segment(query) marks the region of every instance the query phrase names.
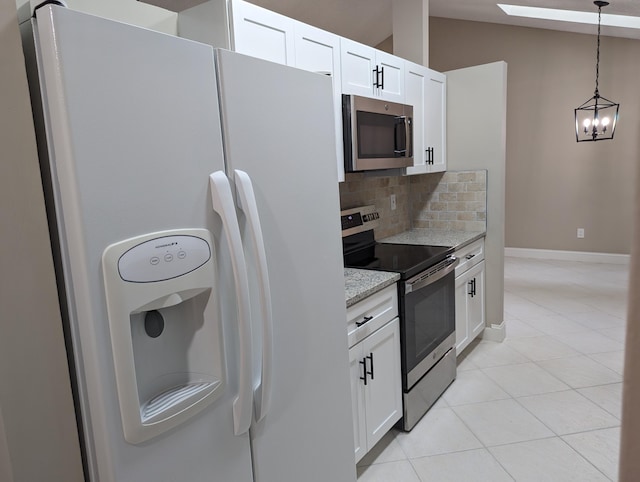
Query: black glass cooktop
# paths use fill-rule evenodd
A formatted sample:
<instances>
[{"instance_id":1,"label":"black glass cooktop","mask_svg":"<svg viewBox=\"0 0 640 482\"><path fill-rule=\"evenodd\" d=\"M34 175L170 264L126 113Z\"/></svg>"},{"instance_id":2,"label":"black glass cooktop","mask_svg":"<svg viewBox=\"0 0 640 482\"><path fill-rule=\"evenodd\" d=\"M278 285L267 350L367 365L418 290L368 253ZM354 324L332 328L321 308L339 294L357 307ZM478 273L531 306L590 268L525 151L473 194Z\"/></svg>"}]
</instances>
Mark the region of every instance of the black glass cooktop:
<instances>
[{"instance_id":1,"label":"black glass cooktop","mask_svg":"<svg viewBox=\"0 0 640 482\"><path fill-rule=\"evenodd\" d=\"M353 246L348 248L345 243L344 267L368 269L400 273L402 279L407 279L436 264L444 259L453 252L453 247L415 245L384 243L376 243L366 246Z\"/></svg>"}]
</instances>

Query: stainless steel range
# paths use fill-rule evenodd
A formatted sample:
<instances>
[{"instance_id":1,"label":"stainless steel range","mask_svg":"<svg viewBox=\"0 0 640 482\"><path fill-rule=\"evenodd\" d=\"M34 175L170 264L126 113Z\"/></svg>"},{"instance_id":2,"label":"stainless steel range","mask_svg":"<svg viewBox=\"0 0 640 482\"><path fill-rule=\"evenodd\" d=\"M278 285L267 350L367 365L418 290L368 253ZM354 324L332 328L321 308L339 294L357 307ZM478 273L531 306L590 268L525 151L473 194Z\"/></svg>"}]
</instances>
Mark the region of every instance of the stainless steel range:
<instances>
[{"instance_id":1,"label":"stainless steel range","mask_svg":"<svg viewBox=\"0 0 640 482\"><path fill-rule=\"evenodd\" d=\"M458 261L453 255L453 247L382 243L376 242L373 230L379 223L379 215L374 206L366 206L341 212L344 258L345 267L379 270L399 273L398 294L400 313L401 356L403 396L403 418L399 423L404 430L410 431L456 377L454 271Z\"/></svg>"}]
</instances>

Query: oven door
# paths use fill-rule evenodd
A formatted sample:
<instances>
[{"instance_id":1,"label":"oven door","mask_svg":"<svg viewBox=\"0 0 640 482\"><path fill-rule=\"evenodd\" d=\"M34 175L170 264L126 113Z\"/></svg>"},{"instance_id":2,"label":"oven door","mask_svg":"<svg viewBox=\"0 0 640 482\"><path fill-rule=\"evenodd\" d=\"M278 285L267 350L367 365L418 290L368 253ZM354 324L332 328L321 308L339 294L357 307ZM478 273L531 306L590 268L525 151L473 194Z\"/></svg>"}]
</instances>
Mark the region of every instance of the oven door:
<instances>
[{"instance_id":1,"label":"oven door","mask_svg":"<svg viewBox=\"0 0 640 482\"><path fill-rule=\"evenodd\" d=\"M455 344L455 271L458 261L455 257L450 257L437 265L402 283L400 296L402 365L403 373L403 389L407 391L425 375Z\"/></svg>"}]
</instances>

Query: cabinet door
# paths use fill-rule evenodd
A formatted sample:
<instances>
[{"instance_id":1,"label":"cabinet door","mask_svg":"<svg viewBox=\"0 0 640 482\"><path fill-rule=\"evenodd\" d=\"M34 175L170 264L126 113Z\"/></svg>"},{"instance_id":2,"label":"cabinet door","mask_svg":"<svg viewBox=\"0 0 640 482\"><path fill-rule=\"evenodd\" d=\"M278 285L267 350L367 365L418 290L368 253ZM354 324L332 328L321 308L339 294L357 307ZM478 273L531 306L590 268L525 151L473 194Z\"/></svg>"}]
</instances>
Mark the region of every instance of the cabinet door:
<instances>
[{"instance_id":1,"label":"cabinet door","mask_svg":"<svg viewBox=\"0 0 640 482\"><path fill-rule=\"evenodd\" d=\"M373 79L374 77L373 72L376 67L375 54L375 49L347 39L340 38L341 50L342 93L358 95L371 97L374 93Z\"/></svg>"},{"instance_id":2,"label":"cabinet door","mask_svg":"<svg viewBox=\"0 0 640 482\"><path fill-rule=\"evenodd\" d=\"M455 278L455 319L456 341L456 352L458 356L469 343L468 320L467 307L470 288L470 279L467 272Z\"/></svg>"},{"instance_id":3,"label":"cabinet door","mask_svg":"<svg viewBox=\"0 0 640 482\"><path fill-rule=\"evenodd\" d=\"M399 324L398 318L395 319L371 335L362 342L368 375L368 383L365 390L367 445L371 449L382 437L402 417L402 398L400 357Z\"/></svg>"},{"instance_id":4,"label":"cabinet door","mask_svg":"<svg viewBox=\"0 0 640 482\"><path fill-rule=\"evenodd\" d=\"M351 382L352 408L353 418L353 426L355 459L356 463L367 453L364 394L365 385L361 378L364 374L364 367L360 362L364 360L362 342L352 347L349 351Z\"/></svg>"},{"instance_id":5,"label":"cabinet door","mask_svg":"<svg viewBox=\"0 0 640 482\"><path fill-rule=\"evenodd\" d=\"M432 148L433 152L429 172L442 172L446 170L446 75L429 69L430 74L428 80L426 88L426 129L425 148Z\"/></svg>"},{"instance_id":6,"label":"cabinet door","mask_svg":"<svg viewBox=\"0 0 640 482\"><path fill-rule=\"evenodd\" d=\"M383 99L393 102L405 104L404 81L404 60L400 58L381 51L376 51L376 63L379 69L383 69L380 76L381 86L379 86L377 94Z\"/></svg>"},{"instance_id":7,"label":"cabinet door","mask_svg":"<svg viewBox=\"0 0 640 482\"><path fill-rule=\"evenodd\" d=\"M336 148L338 179L339 182L344 181L344 151L342 141L343 132L342 127L341 77L340 54L340 38L336 35L330 33L302 23L296 22L294 27L295 31L294 41L295 55L295 67L309 71L325 74L332 77L334 98L334 109Z\"/></svg>"},{"instance_id":8,"label":"cabinet door","mask_svg":"<svg viewBox=\"0 0 640 482\"><path fill-rule=\"evenodd\" d=\"M405 64L405 103L413 106L413 146L414 164L406 169L406 175L420 174L428 172L426 162L427 157L424 142L426 125L425 110L426 83L429 75L429 69L421 65L406 61Z\"/></svg>"},{"instance_id":9,"label":"cabinet door","mask_svg":"<svg viewBox=\"0 0 640 482\"><path fill-rule=\"evenodd\" d=\"M233 49L238 52L277 63L294 66L294 20L240 0L232 0L231 5Z\"/></svg>"},{"instance_id":10,"label":"cabinet door","mask_svg":"<svg viewBox=\"0 0 640 482\"><path fill-rule=\"evenodd\" d=\"M483 261L472 268L469 272L469 276L474 285L474 295L468 297L468 329L470 341L471 341L482 332L485 326L485 262Z\"/></svg>"}]
</instances>

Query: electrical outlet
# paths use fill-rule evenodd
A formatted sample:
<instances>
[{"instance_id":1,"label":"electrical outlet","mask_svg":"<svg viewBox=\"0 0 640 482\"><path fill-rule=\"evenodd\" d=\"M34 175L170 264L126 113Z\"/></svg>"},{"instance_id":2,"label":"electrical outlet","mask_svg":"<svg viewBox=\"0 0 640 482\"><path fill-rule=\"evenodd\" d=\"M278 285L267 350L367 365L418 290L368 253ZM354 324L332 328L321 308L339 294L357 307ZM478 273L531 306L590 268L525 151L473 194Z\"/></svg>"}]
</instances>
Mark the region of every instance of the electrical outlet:
<instances>
[{"instance_id":1,"label":"electrical outlet","mask_svg":"<svg viewBox=\"0 0 640 482\"><path fill-rule=\"evenodd\" d=\"M391 210L396 210L396 196L395 194L391 194L390 197L390 202Z\"/></svg>"},{"instance_id":2,"label":"electrical outlet","mask_svg":"<svg viewBox=\"0 0 640 482\"><path fill-rule=\"evenodd\" d=\"M584 228L578 228L577 231L577 238L579 238L581 239L585 237L585 232Z\"/></svg>"}]
</instances>

